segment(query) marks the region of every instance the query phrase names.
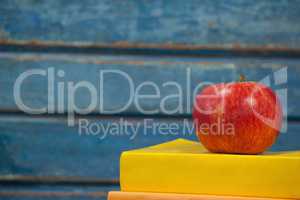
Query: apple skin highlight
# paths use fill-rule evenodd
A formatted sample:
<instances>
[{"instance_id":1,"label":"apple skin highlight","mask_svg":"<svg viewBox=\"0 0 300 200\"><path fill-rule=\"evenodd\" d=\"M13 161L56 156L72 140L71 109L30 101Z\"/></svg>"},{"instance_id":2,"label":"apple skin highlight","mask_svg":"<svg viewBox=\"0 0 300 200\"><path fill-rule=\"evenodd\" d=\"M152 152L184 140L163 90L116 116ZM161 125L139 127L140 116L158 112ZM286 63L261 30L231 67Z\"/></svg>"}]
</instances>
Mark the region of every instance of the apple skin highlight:
<instances>
[{"instance_id":1,"label":"apple skin highlight","mask_svg":"<svg viewBox=\"0 0 300 200\"><path fill-rule=\"evenodd\" d=\"M282 122L282 109L279 100L274 92L268 87L262 84L254 82L238 82L234 83L222 83L208 86L201 91L196 97L193 110L193 118L196 129L196 133L200 141L209 151L217 153L248 154L258 154L263 152L275 142L280 130Z\"/></svg>"}]
</instances>

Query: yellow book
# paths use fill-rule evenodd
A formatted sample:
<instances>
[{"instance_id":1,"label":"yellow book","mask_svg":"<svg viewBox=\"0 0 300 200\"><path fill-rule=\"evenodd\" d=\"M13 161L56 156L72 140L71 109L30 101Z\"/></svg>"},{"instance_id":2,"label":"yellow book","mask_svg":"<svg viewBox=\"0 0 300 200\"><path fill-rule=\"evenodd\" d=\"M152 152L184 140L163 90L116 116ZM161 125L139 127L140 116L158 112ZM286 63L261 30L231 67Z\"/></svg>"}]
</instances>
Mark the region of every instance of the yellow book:
<instances>
[{"instance_id":1,"label":"yellow book","mask_svg":"<svg viewBox=\"0 0 300 200\"><path fill-rule=\"evenodd\" d=\"M121 156L120 171L121 191L134 192L152 192L175 193L205 194L218 195L250 196L255 197L290 198L300 199L300 151L286 152L267 153L263 155L247 155L219 154L209 153L197 142L182 139L178 139L173 141L141 149L123 152Z\"/></svg>"}]
</instances>

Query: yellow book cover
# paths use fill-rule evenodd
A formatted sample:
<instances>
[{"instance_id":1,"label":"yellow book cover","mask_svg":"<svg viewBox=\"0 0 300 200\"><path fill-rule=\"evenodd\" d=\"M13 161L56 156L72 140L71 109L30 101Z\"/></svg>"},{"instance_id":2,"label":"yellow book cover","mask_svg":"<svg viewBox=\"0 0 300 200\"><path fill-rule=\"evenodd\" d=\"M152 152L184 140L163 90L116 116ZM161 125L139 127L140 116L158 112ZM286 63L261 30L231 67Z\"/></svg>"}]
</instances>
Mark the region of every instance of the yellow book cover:
<instances>
[{"instance_id":1,"label":"yellow book cover","mask_svg":"<svg viewBox=\"0 0 300 200\"><path fill-rule=\"evenodd\" d=\"M152 192L177 193L224 195L262 197L285 198L300 198L300 151L267 153L262 155L249 155L221 154L209 153L197 142L182 139L178 139L173 141L145 148L123 152L121 156L120 167L120 177L121 191L134 192Z\"/></svg>"}]
</instances>

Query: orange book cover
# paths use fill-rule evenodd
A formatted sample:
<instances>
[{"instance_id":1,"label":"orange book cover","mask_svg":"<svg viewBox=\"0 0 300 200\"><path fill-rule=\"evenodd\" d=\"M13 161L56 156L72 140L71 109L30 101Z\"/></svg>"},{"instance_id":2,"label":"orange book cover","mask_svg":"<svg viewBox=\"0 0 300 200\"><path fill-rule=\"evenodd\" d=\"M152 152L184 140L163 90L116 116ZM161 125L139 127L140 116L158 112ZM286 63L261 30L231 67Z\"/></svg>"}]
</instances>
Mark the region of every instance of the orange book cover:
<instances>
[{"instance_id":1,"label":"orange book cover","mask_svg":"<svg viewBox=\"0 0 300 200\"><path fill-rule=\"evenodd\" d=\"M246 197L230 196L226 196L206 195L184 194L168 193L157 193L137 192L125 192L113 191L108 193L108 200L283 200L285 199L271 198L262 198Z\"/></svg>"}]
</instances>

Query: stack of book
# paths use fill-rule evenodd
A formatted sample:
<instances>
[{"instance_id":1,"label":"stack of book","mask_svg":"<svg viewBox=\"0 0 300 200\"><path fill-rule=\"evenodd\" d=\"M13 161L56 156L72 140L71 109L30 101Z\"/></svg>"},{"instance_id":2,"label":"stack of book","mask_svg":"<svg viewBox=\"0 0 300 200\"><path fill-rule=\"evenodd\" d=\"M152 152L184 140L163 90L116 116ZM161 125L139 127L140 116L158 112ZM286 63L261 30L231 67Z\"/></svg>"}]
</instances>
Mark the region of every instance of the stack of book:
<instances>
[{"instance_id":1,"label":"stack of book","mask_svg":"<svg viewBox=\"0 0 300 200\"><path fill-rule=\"evenodd\" d=\"M197 142L182 139L178 139L173 141L145 148L123 152L121 156L120 167L120 177L121 191L109 192L108 200L131 200L135 199L144 200L171 200L183 199L190 200L227 200L231 199L235 200L262 199L300 199L300 151L286 152L266 153L262 155L248 155L216 154L208 152Z\"/></svg>"}]
</instances>

